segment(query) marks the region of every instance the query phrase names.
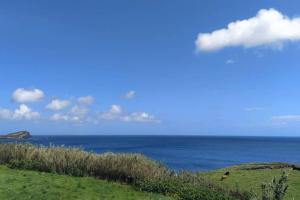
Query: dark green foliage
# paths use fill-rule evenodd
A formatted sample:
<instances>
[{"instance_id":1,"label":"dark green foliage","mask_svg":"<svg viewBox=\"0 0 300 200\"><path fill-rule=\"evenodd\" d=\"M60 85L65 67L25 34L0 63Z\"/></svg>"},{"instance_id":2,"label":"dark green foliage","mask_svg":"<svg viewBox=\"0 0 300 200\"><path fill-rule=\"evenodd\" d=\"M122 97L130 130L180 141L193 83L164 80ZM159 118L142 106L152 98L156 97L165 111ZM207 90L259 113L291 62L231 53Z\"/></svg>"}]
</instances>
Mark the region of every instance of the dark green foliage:
<instances>
[{"instance_id":1,"label":"dark green foliage","mask_svg":"<svg viewBox=\"0 0 300 200\"><path fill-rule=\"evenodd\" d=\"M141 190L150 192L159 193L172 196L184 200L196 200L200 199L207 200L216 200L214 199L223 200L230 200L235 199L246 200L250 200L253 195L248 192L242 192L238 190L227 190L218 185L217 185L206 178L197 174L188 172L180 172L179 174L171 173L167 175L156 178L146 179L141 179L136 181L136 184Z\"/></svg>"}]
</instances>

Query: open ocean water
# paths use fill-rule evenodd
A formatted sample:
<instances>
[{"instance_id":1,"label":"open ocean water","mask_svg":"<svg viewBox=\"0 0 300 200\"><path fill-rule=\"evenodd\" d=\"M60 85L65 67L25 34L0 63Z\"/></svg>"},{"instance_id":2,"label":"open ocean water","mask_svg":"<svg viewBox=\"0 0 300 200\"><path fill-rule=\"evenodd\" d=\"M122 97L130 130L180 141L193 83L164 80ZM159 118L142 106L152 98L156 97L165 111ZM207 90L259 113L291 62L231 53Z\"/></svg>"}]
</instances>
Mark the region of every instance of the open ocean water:
<instances>
[{"instance_id":1,"label":"open ocean water","mask_svg":"<svg viewBox=\"0 0 300 200\"><path fill-rule=\"evenodd\" d=\"M17 141L28 142L35 144L47 145L61 145L73 147L79 147L85 150L99 153L110 152L141 153L151 158L159 161L171 168L177 170L185 169L186 170L196 170L207 171L243 163L256 162L281 162L300 163L300 138L266 137L228 137L206 136L34 136L29 139ZM1 142L16 142L13 140L1 140Z\"/></svg>"}]
</instances>

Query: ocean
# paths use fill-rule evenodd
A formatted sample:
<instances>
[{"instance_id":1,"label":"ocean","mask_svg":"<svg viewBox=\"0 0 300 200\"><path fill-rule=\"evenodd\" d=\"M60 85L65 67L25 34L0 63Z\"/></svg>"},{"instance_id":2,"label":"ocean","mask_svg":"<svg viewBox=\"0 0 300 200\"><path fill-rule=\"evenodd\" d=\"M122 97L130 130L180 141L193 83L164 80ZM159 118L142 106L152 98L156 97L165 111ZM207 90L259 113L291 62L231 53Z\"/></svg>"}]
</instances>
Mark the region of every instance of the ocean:
<instances>
[{"instance_id":1,"label":"ocean","mask_svg":"<svg viewBox=\"0 0 300 200\"><path fill-rule=\"evenodd\" d=\"M201 136L34 136L29 139L20 141L44 145L61 145L81 148L85 150L99 153L108 152L141 153L151 158L159 161L171 168L175 170L207 171L244 163L263 162L281 162L300 163L300 138L266 137L233 137ZM16 142L13 140L3 140L0 142Z\"/></svg>"}]
</instances>

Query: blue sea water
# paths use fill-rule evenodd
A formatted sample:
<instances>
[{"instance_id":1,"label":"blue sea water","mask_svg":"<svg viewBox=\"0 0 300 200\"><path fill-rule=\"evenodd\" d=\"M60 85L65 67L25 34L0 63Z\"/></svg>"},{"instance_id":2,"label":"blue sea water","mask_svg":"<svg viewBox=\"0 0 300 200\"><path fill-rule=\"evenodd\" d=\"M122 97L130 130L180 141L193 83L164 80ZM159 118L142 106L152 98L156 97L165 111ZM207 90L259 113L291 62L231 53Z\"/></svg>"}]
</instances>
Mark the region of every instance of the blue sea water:
<instances>
[{"instance_id":1,"label":"blue sea water","mask_svg":"<svg viewBox=\"0 0 300 200\"><path fill-rule=\"evenodd\" d=\"M29 139L24 141L35 144L50 145L61 145L75 147L79 147L85 150L99 153L106 152L118 152L141 153L153 159L160 161L172 169L179 170L183 169L188 170L199 170L203 171L212 170L242 163L257 162L281 162L300 163L300 138L262 137L226 137L204 136L34 136Z\"/></svg>"}]
</instances>

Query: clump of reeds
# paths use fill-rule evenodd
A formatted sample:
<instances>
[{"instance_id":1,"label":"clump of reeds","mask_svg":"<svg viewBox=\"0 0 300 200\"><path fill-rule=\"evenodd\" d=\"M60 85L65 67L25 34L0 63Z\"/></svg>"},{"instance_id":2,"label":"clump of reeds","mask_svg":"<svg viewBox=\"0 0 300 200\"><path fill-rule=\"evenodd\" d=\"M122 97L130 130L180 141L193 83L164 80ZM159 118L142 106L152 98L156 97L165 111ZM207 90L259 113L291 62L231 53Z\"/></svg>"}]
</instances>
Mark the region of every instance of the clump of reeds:
<instances>
[{"instance_id":1,"label":"clump of reeds","mask_svg":"<svg viewBox=\"0 0 300 200\"><path fill-rule=\"evenodd\" d=\"M51 172L76 176L92 176L104 179L117 180L121 181L132 182L137 178L155 177L168 172L167 168L155 161L151 160L140 154L119 154L111 153L97 154L80 150L75 148L57 147L52 147L36 146L29 144L0 144L0 164L7 164L12 167L29 169L47 172Z\"/></svg>"}]
</instances>

